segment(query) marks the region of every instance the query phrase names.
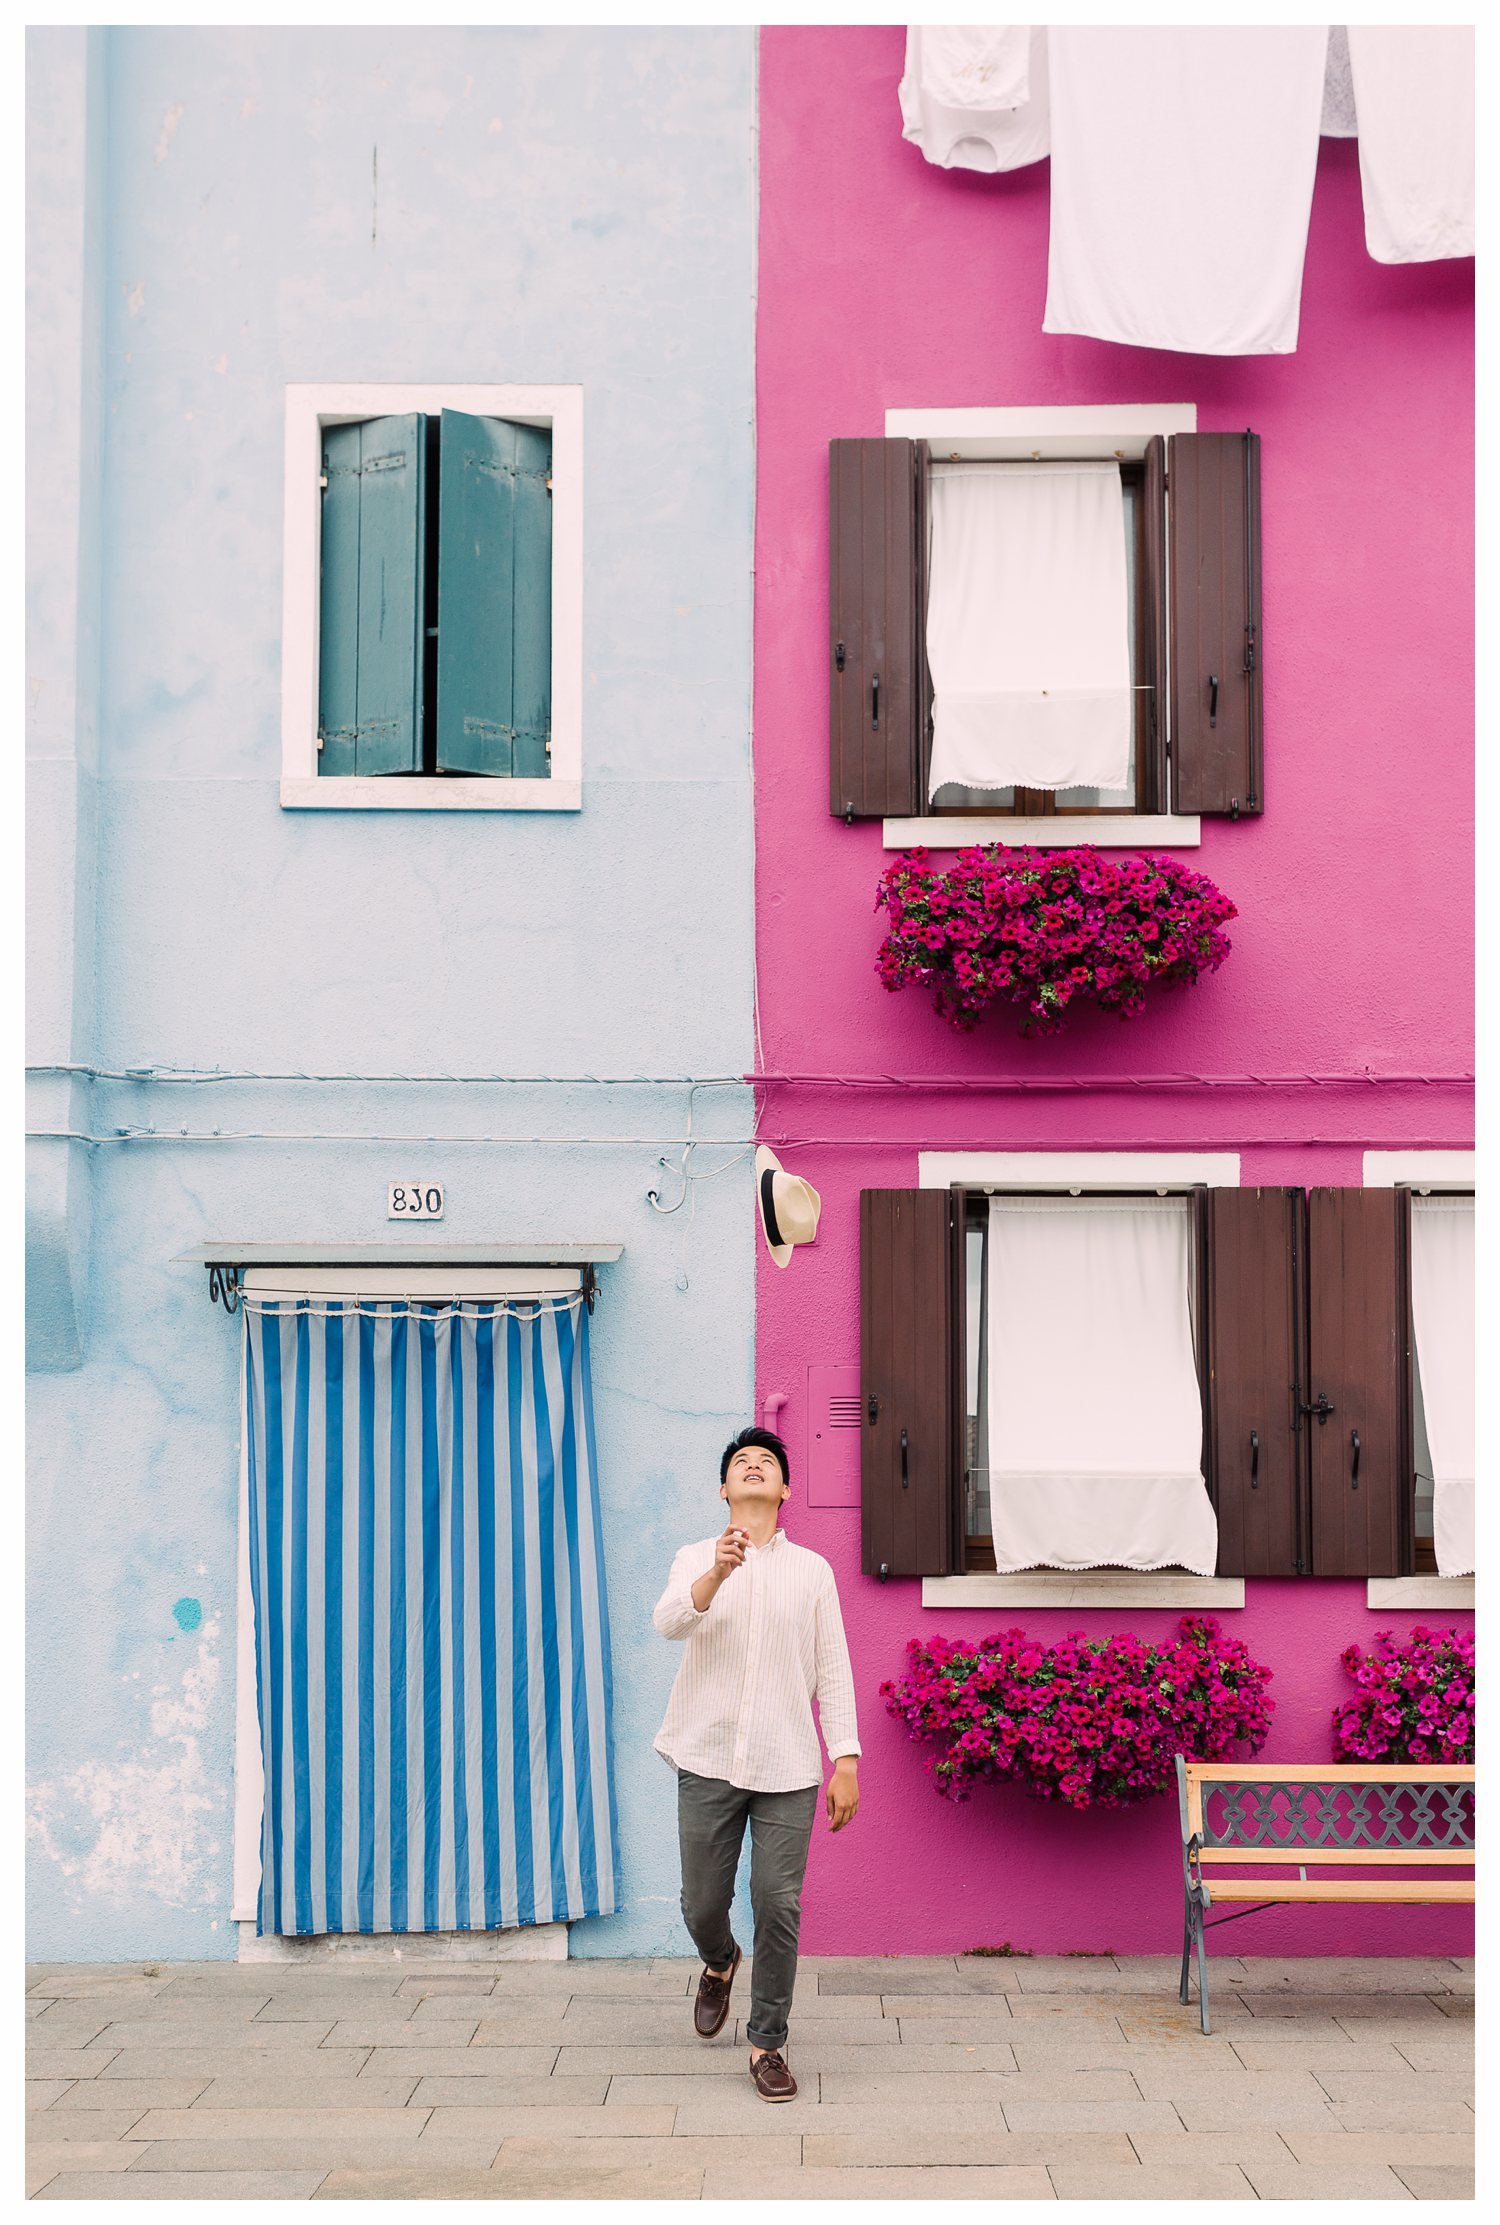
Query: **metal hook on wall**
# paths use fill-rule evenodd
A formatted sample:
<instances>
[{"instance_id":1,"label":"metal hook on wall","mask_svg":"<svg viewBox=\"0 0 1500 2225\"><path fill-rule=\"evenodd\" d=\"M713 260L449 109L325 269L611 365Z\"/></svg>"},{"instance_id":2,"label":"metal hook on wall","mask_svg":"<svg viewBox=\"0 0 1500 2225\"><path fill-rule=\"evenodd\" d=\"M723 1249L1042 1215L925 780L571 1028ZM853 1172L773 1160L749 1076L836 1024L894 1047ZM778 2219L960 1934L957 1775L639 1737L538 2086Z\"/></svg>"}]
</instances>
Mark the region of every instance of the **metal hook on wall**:
<instances>
[{"instance_id":1,"label":"metal hook on wall","mask_svg":"<svg viewBox=\"0 0 1500 2225\"><path fill-rule=\"evenodd\" d=\"M682 1184L681 1193L672 1205L661 1204L660 1191L656 1186L648 1189L645 1197L658 1214L669 1215L679 1210L688 1196L691 1183L687 1168L690 1145L683 1149L680 1163L677 1170ZM671 1161L663 1154L657 1162L662 1169L669 1169Z\"/></svg>"}]
</instances>

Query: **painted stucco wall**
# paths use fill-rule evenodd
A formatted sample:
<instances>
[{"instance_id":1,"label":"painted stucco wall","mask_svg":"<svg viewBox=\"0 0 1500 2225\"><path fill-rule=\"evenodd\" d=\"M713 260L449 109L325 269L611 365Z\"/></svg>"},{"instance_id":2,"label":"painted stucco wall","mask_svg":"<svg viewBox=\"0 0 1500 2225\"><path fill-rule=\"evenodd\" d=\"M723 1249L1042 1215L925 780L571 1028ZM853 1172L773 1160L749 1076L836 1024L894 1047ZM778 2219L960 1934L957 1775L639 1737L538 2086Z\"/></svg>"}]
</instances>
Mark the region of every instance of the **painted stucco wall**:
<instances>
[{"instance_id":1,"label":"painted stucco wall","mask_svg":"<svg viewBox=\"0 0 1500 2225\"><path fill-rule=\"evenodd\" d=\"M98 1007L85 1023L62 929L37 936L34 995L63 1014L31 1055L110 1068L162 1064L266 1073L737 1076L751 1065L749 716L752 476L753 40L748 30L114 30L95 38L43 32L33 52L75 110L102 116L93 171L38 145L32 161L70 239L102 225L97 274L46 251L41 366L82 385L80 331L101 320L102 402L74 440L102 437L96 919L85 938ZM596 1406L613 1641L626 1914L573 1928L574 1953L653 1952L679 1943L671 1778L649 1749L675 1662L648 1622L672 1549L712 1524L718 1452L752 1389L750 1161L733 1143L699 1152L689 1202L663 1217L645 1191L673 1203L688 1089L290 1082L96 1083L72 1116L95 1135L154 1123L162 1139L93 1150L94 1229L80 1288L81 1366L31 1376L31 1951L65 1959L229 1955L238 1333L175 1254L208 1238L386 1241L385 1184L415 1171L448 1184L447 1239L622 1239L594 1320ZM294 380L581 383L585 410L585 808L578 814L289 813L279 807L283 388ZM695 1093L695 1136L746 1136L750 1097L738 1084ZM68 1124L39 1096L33 1125Z\"/></svg>"},{"instance_id":2,"label":"painted stucco wall","mask_svg":"<svg viewBox=\"0 0 1500 2225\"><path fill-rule=\"evenodd\" d=\"M806 1476L808 1364L858 1361L858 1189L916 1184L919 1148L1238 1148L1244 1183L1359 1183L1363 1147L1471 1146L1472 1004L1471 597L1472 264L1382 268L1365 253L1355 146L1324 141L1314 202L1297 354L1277 359L1195 359L1043 334L1049 168L992 178L936 170L900 138L901 27L769 29L761 34L756 666L757 946L764 1069L800 1075L1083 1076L1086 1089L1052 1097L778 1086L766 1092L762 1131L823 1194L819 1240L783 1273L760 1261L756 1359L759 1396L780 1392L798 1476ZM845 826L827 815L827 441L883 434L887 407L1196 402L1200 430L1254 428L1263 436L1265 814L1255 821L1205 821L1196 864L1240 907L1223 971L1130 1025L1085 1014L1057 1040L1022 1043L1004 1016L961 1038L912 992L889 997L875 980L879 823ZM1165 1613L923 1612L918 1583L860 1576L857 1507L808 1508L798 1488L790 1526L838 1571L863 1711L863 1807L855 1830L815 1841L804 1942L814 1952L949 1951L1008 1938L1021 1948L1167 1950L1180 1939L1180 1858L1171 1806L1075 1819L993 1787L961 1810L940 1802L877 1696L911 1636L943 1630L1170 1628ZM1327 1758L1342 1646L1382 1628L1470 1617L1367 1612L1362 1583L1253 1583L1232 1625L1276 1671L1271 1759ZM1457 1950L1470 1934L1462 1913L1343 1911L1256 1918L1258 1952ZM1138 1090L1120 1076L1368 1075L1333 1088Z\"/></svg>"}]
</instances>

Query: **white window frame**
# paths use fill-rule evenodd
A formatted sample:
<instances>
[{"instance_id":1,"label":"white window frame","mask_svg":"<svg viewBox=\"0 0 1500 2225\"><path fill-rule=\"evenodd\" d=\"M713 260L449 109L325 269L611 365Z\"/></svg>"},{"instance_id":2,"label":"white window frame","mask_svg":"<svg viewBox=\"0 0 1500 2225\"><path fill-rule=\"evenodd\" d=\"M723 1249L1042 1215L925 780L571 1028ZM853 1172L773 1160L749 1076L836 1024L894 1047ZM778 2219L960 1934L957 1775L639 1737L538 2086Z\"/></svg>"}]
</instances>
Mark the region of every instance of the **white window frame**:
<instances>
[{"instance_id":1,"label":"white window frame","mask_svg":"<svg viewBox=\"0 0 1500 2225\"><path fill-rule=\"evenodd\" d=\"M1362 1183L1365 1188L1408 1187L1417 1192L1465 1192L1475 1189L1476 1152L1461 1150L1371 1150L1363 1153ZM1384 1610L1471 1609L1476 1605L1474 1577L1450 1578L1427 1573L1405 1577L1367 1579L1367 1608Z\"/></svg>"},{"instance_id":2,"label":"white window frame","mask_svg":"<svg viewBox=\"0 0 1500 2225\"><path fill-rule=\"evenodd\" d=\"M576 385L502 385L427 382L372 384L292 384L286 388L282 661L282 757L280 801L283 808L476 811L577 811L582 806L583 604L583 389ZM320 776L317 769L322 431L324 426L412 412L436 412L445 406L552 428L552 623L551 776L544 779L465 775L398 777Z\"/></svg>"},{"instance_id":3,"label":"white window frame","mask_svg":"<svg viewBox=\"0 0 1500 2225\"><path fill-rule=\"evenodd\" d=\"M888 409L884 417L886 438L906 437L928 441L934 460L988 461L1093 458L1122 461L1140 460L1151 437L1197 431L1196 404L970 407L963 409ZM1083 842L1110 848L1198 848L1202 840L1199 816L1163 814L1072 814L1067 819L931 814L883 820L883 848L895 850L922 844L931 850L952 851L983 843L1064 847Z\"/></svg>"},{"instance_id":4,"label":"white window frame","mask_svg":"<svg viewBox=\"0 0 1500 2225\"><path fill-rule=\"evenodd\" d=\"M1169 1193L1203 1186L1235 1188L1240 1185L1240 1155L1235 1152L963 1152L923 1151L918 1158L918 1186L923 1189L984 1188L1080 1195L1092 1190L1140 1189L1143 1193ZM1244 1608L1245 1579L1152 1571L1109 1570L1080 1572L1035 1570L1016 1573L981 1571L922 1579L923 1609L1018 1607L1214 1607L1225 1611Z\"/></svg>"},{"instance_id":5,"label":"white window frame","mask_svg":"<svg viewBox=\"0 0 1500 2225\"><path fill-rule=\"evenodd\" d=\"M241 1343L236 1605L236 1661L231 1916L239 1935L238 1960L294 1962L327 1958L331 1942L256 1935L264 1793L256 1683L254 1618L250 1571L248 1441L243 1339ZM577 1290L582 1279L580 1268L417 1265L339 1266L311 1264L246 1267L241 1279L244 1290L281 1298L334 1295L384 1299L552 1295ZM469 1957L478 1951L473 1934L341 1936L333 1945L341 1960L365 1954L384 1961L419 1937L421 1955L442 1957L450 1940ZM514 1959L565 1959L568 1924L561 1922L487 1935L501 1955Z\"/></svg>"}]
</instances>

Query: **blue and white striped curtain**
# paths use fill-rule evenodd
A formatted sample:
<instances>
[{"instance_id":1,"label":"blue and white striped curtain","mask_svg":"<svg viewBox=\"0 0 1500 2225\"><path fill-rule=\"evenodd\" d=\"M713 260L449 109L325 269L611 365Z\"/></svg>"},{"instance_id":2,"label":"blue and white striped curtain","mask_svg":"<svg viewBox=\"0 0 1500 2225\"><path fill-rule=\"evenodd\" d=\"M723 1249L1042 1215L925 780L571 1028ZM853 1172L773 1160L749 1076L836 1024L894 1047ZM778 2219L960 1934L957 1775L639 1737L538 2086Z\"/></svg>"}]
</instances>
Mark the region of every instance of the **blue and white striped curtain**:
<instances>
[{"instance_id":1,"label":"blue and white striped curtain","mask_svg":"<svg viewBox=\"0 0 1500 2225\"><path fill-rule=\"evenodd\" d=\"M610 1660L588 1353L588 1319L580 1297L434 1305L330 1300L246 1301L249 1524L264 1792L258 1932L296 1935L495 1929L614 1913L620 1900L610 1729Z\"/></svg>"}]
</instances>

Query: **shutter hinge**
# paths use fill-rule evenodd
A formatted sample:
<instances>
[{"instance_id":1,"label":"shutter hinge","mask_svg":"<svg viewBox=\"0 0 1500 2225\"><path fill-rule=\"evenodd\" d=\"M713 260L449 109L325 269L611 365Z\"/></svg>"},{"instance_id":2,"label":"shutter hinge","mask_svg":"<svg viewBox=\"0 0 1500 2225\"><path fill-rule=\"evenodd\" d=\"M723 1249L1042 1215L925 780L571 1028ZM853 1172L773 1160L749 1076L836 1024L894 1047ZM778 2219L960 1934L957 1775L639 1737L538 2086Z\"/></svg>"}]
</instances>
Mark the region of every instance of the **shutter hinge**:
<instances>
[{"instance_id":1,"label":"shutter hinge","mask_svg":"<svg viewBox=\"0 0 1500 2225\"><path fill-rule=\"evenodd\" d=\"M550 474L545 479L546 491L551 494L553 490L553 480Z\"/></svg>"},{"instance_id":2,"label":"shutter hinge","mask_svg":"<svg viewBox=\"0 0 1500 2225\"><path fill-rule=\"evenodd\" d=\"M843 821L846 826L852 826L854 822L854 809L851 802L847 802L843 815Z\"/></svg>"},{"instance_id":3,"label":"shutter hinge","mask_svg":"<svg viewBox=\"0 0 1500 2225\"><path fill-rule=\"evenodd\" d=\"M871 1394L868 1399L867 1413L869 1424L874 1425L877 1421L879 1409L879 1402L877 1394Z\"/></svg>"},{"instance_id":4,"label":"shutter hinge","mask_svg":"<svg viewBox=\"0 0 1500 2225\"><path fill-rule=\"evenodd\" d=\"M329 484L329 475L325 472L320 475L319 482L320 489L326 490Z\"/></svg>"},{"instance_id":5,"label":"shutter hinge","mask_svg":"<svg viewBox=\"0 0 1500 2225\"><path fill-rule=\"evenodd\" d=\"M1232 822L1237 820L1240 815L1240 803L1238 797L1232 797L1229 814Z\"/></svg>"},{"instance_id":6,"label":"shutter hinge","mask_svg":"<svg viewBox=\"0 0 1500 2225\"><path fill-rule=\"evenodd\" d=\"M316 738L316 744L318 752L322 752L324 748L325 738L323 733L319 731Z\"/></svg>"},{"instance_id":7,"label":"shutter hinge","mask_svg":"<svg viewBox=\"0 0 1500 2225\"><path fill-rule=\"evenodd\" d=\"M846 650L844 642L841 640L836 643L835 650L835 662L836 670L841 673L844 671L846 662Z\"/></svg>"}]
</instances>

